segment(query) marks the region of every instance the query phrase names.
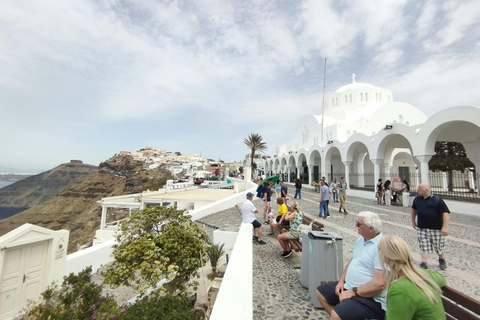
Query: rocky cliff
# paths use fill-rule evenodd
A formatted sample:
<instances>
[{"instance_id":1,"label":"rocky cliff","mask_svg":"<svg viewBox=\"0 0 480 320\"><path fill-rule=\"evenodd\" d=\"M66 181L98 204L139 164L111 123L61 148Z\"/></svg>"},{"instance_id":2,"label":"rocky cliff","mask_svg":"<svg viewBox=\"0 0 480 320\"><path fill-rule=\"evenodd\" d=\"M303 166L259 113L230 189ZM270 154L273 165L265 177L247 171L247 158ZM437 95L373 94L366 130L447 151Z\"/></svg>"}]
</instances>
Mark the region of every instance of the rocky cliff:
<instances>
[{"instance_id":1,"label":"rocky cliff","mask_svg":"<svg viewBox=\"0 0 480 320\"><path fill-rule=\"evenodd\" d=\"M22 192L18 193L16 198L12 195L9 203L21 204L29 207L33 203L37 204L27 210L0 221L0 236L18 227L27 222L55 230L64 229L70 230L69 252L77 251L79 246L90 245L94 235L100 224L101 207L97 203L100 198L140 192L148 189L155 190L164 185L167 179L172 179L171 172L164 167L148 170L143 169L143 163L135 160L130 156L122 156L118 155L102 163L98 167L94 167L94 172L87 175L82 179L57 192L56 196L40 203L31 194L35 191L41 197L47 198L42 193L42 185L49 186L56 185L50 179L37 180L40 186L33 184L30 189L24 188ZM70 175L65 172L47 172L54 181L59 181L58 177L64 177ZM63 165L50 171L61 171ZM46 188L50 193L52 188Z\"/></svg>"}]
</instances>

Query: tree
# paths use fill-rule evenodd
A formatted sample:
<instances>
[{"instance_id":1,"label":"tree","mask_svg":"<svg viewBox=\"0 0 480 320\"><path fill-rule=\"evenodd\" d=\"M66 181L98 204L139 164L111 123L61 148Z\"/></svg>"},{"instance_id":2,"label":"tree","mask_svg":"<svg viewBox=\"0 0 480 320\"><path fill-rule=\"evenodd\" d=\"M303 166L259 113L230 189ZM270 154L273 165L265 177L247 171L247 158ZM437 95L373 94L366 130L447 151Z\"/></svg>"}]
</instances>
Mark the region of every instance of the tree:
<instances>
[{"instance_id":1,"label":"tree","mask_svg":"<svg viewBox=\"0 0 480 320\"><path fill-rule=\"evenodd\" d=\"M213 279L216 276L217 272L216 268L219 260L223 255L225 253L224 248L223 250L225 244L224 243L220 244L216 244L210 243L210 245L207 250L207 254L209 258L212 269L212 275Z\"/></svg>"},{"instance_id":2,"label":"tree","mask_svg":"<svg viewBox=\"0 0 480 320\"><path fill-rule=\"evenodd\" d=\"M171 279L166 289L170 292L178 291L183 294L188 287L198 285L190 280L199 277L198 270L206 259L206 252L208 237L207 233L190 219L189 215L183 215L184 211L157 206L146 208L134 214L120 225L120 232L116 235L116 239L119 244L115 247L112 254L115 260L113 266L105 273L105 283L117 285L123 284L128 285L130 281L138 284L141 293L149 287L153 287L163 278Z\"/></svg>"},{"instance_id":3,"label":"tree","mask_svg":"<svg viewBox=\"0 0 480 320\"><path fill-rule=\"evenodd\" d=\"M251 163L250 165L253 171L254 165L254 159L256 151L265 151L267 148L266 144L263 140L262 136L258 134L254 133L252 133L247 137L249 138L245 138L243 142L246 144L251 151Z\"/></svg>"},{"instance_id":4,"label":"tree","mask_svg":"<svg viewBox=\"0 0 480 320\"><path fill-rule=\"evenodd\" d=\"M429 164L429 169L433 171L437 171L448 172L448 190L451 191L453 190L452 171L456 170L460 171L464 171L466 169L473 168L474 164L467 158L466 152L462 144L458 142L437 141L435 145L435 155L430 159Z\"/></svg>"}]
</instances>

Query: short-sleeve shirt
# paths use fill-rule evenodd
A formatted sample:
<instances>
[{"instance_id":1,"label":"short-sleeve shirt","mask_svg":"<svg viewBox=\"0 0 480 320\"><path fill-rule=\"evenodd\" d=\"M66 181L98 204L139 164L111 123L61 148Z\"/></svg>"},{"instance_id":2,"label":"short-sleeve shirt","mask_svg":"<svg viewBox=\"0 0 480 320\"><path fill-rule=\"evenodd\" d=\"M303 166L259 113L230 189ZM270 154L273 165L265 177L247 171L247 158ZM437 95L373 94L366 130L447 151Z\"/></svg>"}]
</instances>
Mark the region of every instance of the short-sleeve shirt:
<instances>
[{"instance_id":1,"label":"short-sleeve shirt","mask_svg":"<svg viewBox=\"0 0 480 320\"><path fill-rule=\"evenodd\" d=\"M371 281L374 279L375 270L383 270L378 254L378 250L377 246L383 235L379 234L374 238L367 241L362 237L357 240L354 246L352 259L348 267L345 279L345 289L351 289L354 287L358 287ZM372 298L377 302L381 303L382 309L386 310L386 305L385 298L386 290L381 291L383 292Z\"/></svg>"},{"instance_id":2,"label":"short-sleeve shirt","mask_svg":"<svg viewBox=\"0 0 480 320\"><path fill-rule=\"evenodd\" d=\"M278 216L280 216L288 212L288 209L286 205L284 204L283 204L279 206L278 212Z\"/></svg>"},{"instance_id":3,"label":"short-sleeve shirt","mask_svg":"<svg viewBox=\"0 0 480 320\"><path fill-rule=\"evenodd\" d=\"M341 194L342 194L346 195L347 183L345 182L340 181L337 185L339 188L343 188L342 189L338 189L338 193Z\"/></svg>"},{"instance_id":4,"label":"short-sleeve shirt","mask_svg":"<svg viewBox=\"0 0 480 320\"><path fill-rule=\"evenodd\" d=\"M288 190L287 186L281 186L282 197L286 196L288 194Z\"/></svg>"},{"instance_id":5,"label":"short-sleeve shirt","mask_svg":"<svg viewBox=\"0 0 480 320\"><path fill-rule=\"evenodd\" d=\"M271 200L271 196L272 192L270 188L266 187L264 187L264 197L266 194L267 198L267 202L270 202Z\"/></svg>"},{"instance_id":6,"label":"short-sleeve shirt","mask_svg":"<svg viewBox=\"0 0 480 320\"><path fill-rule=\"evenodd\" d=\"M324 193L324 195L322 199L320 200L325 201L329 200L329 187L326 185L325 185L321 187L321 193Z\"/></svg>"},{"instance_id":7,"label":"short-sleeve shirt","mask_svg":"<svg viewBox=\"0 0 480 320\"><path fill-rule=\"evenodd\" d=\"M430 229L441 230L443 225L443 213L450 213L449 209L441 198L435 195L431 194L425 199L420 195L415 198L412 205L412 209L417 210L417 228L423 228Z\"/></svg>"},{"instance_id":8,"label":"short-sleeve shirt","mask_svg":"<svg viewBox=\"0 0 480 320\"><path fill-rule=\"evenodd\" d=\"M242 207L242 222L246 223L250 223L254 221L256 219L255 212L257 210L253 203L248 199L247 199L243 202Z\"/></svg>"}]
</instances>

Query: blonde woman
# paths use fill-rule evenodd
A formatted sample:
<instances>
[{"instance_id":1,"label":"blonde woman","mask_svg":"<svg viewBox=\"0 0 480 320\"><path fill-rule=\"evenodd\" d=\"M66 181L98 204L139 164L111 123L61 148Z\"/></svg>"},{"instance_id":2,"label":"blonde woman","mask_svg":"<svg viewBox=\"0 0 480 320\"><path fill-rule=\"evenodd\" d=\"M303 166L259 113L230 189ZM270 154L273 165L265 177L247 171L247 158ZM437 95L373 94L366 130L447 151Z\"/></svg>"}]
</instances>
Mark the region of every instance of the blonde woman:
<instances>
[{"instance_id":1,"label":"blonde woman","mask_svg":"<svg viewBox=\"0 0 480 320\"><path fill-rule=\"evenodd\" d=\"M299 238L300 234L298 227L302 224L303 220L303 212L299 209L299 205L297 201L293 201L290 207L291 210L286 214L284 220L290 221L290 228L289 232L283 233L277 236L277 239L282 247L283 251L282 257L287 258L293 253L289 245L288 240L294 240Z\"/></svg>"},{"instance_id":2,"label":"blonde woman","mask_svg":"<svg viewBox=\"0 0 480 320\"><path fill-rule=\"evenodd\" d=\"M378 245L378 252L380 260L384 268L384 278L388 289L386 319L391 320L404 320L411 319L434 320L446 319L444 310L440 295L441 291L440 287L446 284L445 278L438 272L431 270L424 270L414 266L411 251L409 247L405 241L399 237L394 235L386 235L380 241Z\"/></svg>"}]
</instances>

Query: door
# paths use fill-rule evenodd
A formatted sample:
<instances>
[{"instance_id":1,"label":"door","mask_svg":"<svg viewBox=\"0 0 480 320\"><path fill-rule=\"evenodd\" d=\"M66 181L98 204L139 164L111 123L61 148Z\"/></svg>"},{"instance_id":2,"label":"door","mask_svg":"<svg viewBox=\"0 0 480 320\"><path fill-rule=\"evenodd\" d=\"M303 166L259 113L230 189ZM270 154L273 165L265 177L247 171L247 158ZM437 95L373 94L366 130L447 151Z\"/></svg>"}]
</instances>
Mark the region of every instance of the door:
<instances>
[{"instance_id":1,"label":"door","mask_svg":"<svg viewBox=\"0 0 480 320\"><path fill-rule=\"evenodd\" d=\"M46 271L46 265L49 241L40 241L21 246L6 249L0 281L0 319L4 319L13 316L26 305L27 300L36 300L44 289L44 279Z\"/></svg>"}]
</instances>

